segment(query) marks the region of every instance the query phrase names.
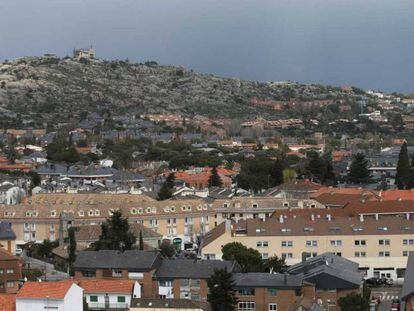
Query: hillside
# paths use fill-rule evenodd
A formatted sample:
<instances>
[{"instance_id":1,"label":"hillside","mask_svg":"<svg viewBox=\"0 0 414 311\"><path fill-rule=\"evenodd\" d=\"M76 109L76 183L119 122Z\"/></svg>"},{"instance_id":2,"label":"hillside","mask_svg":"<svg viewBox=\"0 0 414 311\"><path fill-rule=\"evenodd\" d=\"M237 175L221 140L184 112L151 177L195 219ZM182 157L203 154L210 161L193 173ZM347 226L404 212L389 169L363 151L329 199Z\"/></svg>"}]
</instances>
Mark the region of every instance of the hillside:
<instances>
[{"instance_id":1,"label":"hillside","mask_svg":"<svg viewBox=\"0 0 414 311\"><path fill-rule=\"evenodd\" d=\"M67 122L71 118L78 119L84 111L109 111L113 114L179 112L186 115L200 114L212 117L240 118L244 119L260 115L275 114L274 110L264 107L254 107L251 103L252 98L271 100L289 100L293 98L299 98L303 100L352 97L354 92L343 93L339 88L324 87L317 85L302 85L294 83L261 83L201 74L179 67L159 65L153 62L142 64L119 61L94 60L90 61L79 61L69 58L61 59L54 57L27 57L16 60L0 63L0 110L3 115L0 126L12 126L21 123Z\"/></svg>"}]
</instances>

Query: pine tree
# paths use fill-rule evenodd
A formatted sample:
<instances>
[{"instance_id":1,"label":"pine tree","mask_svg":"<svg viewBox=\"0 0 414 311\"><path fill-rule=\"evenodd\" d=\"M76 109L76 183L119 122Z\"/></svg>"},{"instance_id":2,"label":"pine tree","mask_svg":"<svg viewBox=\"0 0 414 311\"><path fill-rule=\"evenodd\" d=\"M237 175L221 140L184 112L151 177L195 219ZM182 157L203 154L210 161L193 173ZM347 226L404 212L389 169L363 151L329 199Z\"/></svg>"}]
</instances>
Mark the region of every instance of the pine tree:
<instances>
[{"instance_id":1,"label":"pine tree","mask_svg":"<svg viewBox=\"0 0 414 311\"><path fill-rule=\"evenodd\" d=\"M98 241L97 241L91 246L97 250L103 249L118 250L123 251L132 249L132 248L136 241L136 237L134 235L130 230L129 224L127 218L122 217L122 212L118 210L113 212L112 216L108 218L106 222L102 223L101 228L101 234Z\"/></svg>"},{"instance_id":2,"label":"pine tree","mask_svg":"<svg viewBox=\"0 0 414 311\"><path fill-rule=\"evenodd\" d=\"M354 156L354 157L350 166L350 170L348 176L349 180L353 183L364 183L368 182L370 177L370 173L368 167L368 160L366 159L364 154L360 153L359 153Z\"/></svg>"},{"instance_id":3,"label":"pine tree","mask_svg":"<svg viewBox=\"0 0 414 311\"><path fill-rule=\"evenodd\" d=\"M211 174L208 181L209 187L220 187L222 186L222 182L220 177L217 171L217 167L213 167L211 171Z\"/></svg>"},{"instance_id":4,"label":"pine tree","mask_svg":"<svg viewBox=\"0 0 414 311\"><path fill-rule=\"evenodd\" d=\"M234 311L237 303L237 299L235 295L234 286L234 282L232 279L232 274L225 269L216 269L211 277L207 282L209 289L209 291L207 299L211 306L213 311Z\"/></svg>"},{"instance_id":5,"label":"pine tree","mask_svg":"<svg viewBox=\"0 0 414 311\"><path fill-rule=\"evenodd\" d=\"M401 147L401 148L397 165L397 171L396 175L395 182L399 190L400 189L407 189L410 182L410 166L407 145L405 141Z\"/></svg>"}]
</instances>

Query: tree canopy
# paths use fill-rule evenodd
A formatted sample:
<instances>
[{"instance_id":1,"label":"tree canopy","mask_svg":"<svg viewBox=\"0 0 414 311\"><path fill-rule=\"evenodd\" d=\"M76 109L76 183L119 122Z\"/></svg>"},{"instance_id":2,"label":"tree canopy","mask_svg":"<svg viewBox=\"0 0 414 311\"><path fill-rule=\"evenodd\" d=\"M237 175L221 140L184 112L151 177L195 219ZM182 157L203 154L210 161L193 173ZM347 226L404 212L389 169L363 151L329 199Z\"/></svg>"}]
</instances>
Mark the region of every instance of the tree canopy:
<instances>
[{"instance_id":1,"label":"tree canopy","mask_svg":"<svg viewBox=\"0 0 414 311\"><path fill-rule=\"evenodd\" d=\"M362 296L356 293L351 293L343 297L339 298L338 303L341 309L341 310L354 311L363 311L368 310L369 304L369 300Z\"/></svg>"},{"instance_id":2,"label":"tree canopy","mask_svg":"<svg viewBox=\"0 0 414 311\"><path fill-rule=\"evenodd\" d=\"M125 251L126 250L131 250L134 245L136 241L136 237L134 235L130 230L128 219L123 217L121 211L118 210L113 212L112 216L109 218L105 222L101 224L101 234L98 241L94 242L92 246L95 250L99 250L104 249Z\"/></svg>"},{"instance_id":3,"label":"tree canopy","mask_svg":"<svg viewBox=\"0 0 414 311\"><path fill-rule=\"evenodd\" d=\"M232 273L227 271L226 269L216 269L213 274L207 282L208 287L209 291L207 299L210 304L213 311L234 311L237 303L237 299L235 293L234 286L234 282L232 279Z\"/></svg>"},{"instance_id":4,"label":"tree canopy","mask_svg":"<svg viewBox=\"0 0 414 311\"><path fill-rule=\"evenodd\" d=\"M368 161L365 157L365 155L361 153L357 153L354 157L350 166L349 174L348 175L349 180L353 183L364 183L368 182L370 177L370 173L368 167Z\"/></svg>"},{"instance_id":5,"label":"tree canopy","mask_svg":"<svg viewBox=\"0 0 414 311\"><path fill-rule=\"evenodd\" d=\"M408 189L411 183L410 164L408 152L407 148L407 144L408 143L404 142L400 150L397 166L397 170L395 180L395 184L397 185L398 189Z\"/></svg>"},{"instance_id":6,"label":"tree canopy","mask_svg":"<svg viewBox=\"0 0 414 311\"><path fill-rule=\"evenodd\" d=\"M211 171L211 175L210 175L208 183L209 183L209 187L220 187L222 186L222 182L217 170L217 167L213 167Z\"/></svg>"},{"instance_id":7,"label":"tree canopy","mask_svg":"<svg viewBox=\"0 0 414 311\"><path fill-rule=\"evenodd\" d=\"M174 173L170 173L172 174L169 174L165 181L159 190L157 199L160 200L164 200L168 199L172 197L173 190L175 183L175 177Z\"/></svg>"},{"instance_id":8,"label":"tree canopy","mask_svg":"<svg viewBox=\"0 0 414 311\"><path fill-rule=\"evenodd\" d=\"M259 272L263 270L263 263L261 255L258 251L252 248L248 248L241 243L237 242L233 242L227 244L223 246L222 250L223 256L221 257L225 260L232 260L236 261L244 272Z\"/></svg>"}]
</instances>

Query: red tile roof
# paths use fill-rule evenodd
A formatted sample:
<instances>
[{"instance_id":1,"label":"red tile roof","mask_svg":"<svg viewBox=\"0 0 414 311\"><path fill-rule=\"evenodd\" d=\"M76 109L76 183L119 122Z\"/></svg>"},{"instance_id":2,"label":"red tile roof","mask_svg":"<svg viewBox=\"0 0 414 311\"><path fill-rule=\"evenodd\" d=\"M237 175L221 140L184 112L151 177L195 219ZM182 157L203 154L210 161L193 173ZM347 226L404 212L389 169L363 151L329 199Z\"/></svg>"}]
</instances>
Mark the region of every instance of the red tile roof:
<instances>
[{"instance_id":1,"label":"red tile roof","mask_svg":"<svg viewBox=\"0 0 414 311\"><path fill-rule=\"evenodd\" d=\"M17 294L16 298L32 298L39 299L43 298L56 299L60 300L63 299L70 288L74 283L72 280L64 280L66 281L50 282L26 282Z\"/></svg>"},{"instance_id":2,"label":"red tile roof","mask_svg":"<svg viewBox=\"0 0 414 311\"><path fill-rule=\"evenodd\" d=\"M380 195L383 199L384 200L414 200L414 189L406 190L400 190L394 189L396 190L389 190L381 192Z\"/></svg>"},{"instance_id":3,"label":"red tile roof","mask_svg":"<svg viewBox=\"0 0 414 311\"><path fill-rule=\"evenodd\" d=\"M16 309L16 294L0 294L0 310L3 311L15 311Z\"/></svg>"},{"instance_id":4,"label":"red tile roof","mask_svg":"<svg viewBox=\"0 0 414 311\"><path fill-rule=\"evenodd\" d=\"M89 293L123 293L132 294L133 289L135 282L132 280L110 280L94 279L92 280L82 280L78 282L79 286L84 289L84 292Z\"/></svg>"}]
</instances>

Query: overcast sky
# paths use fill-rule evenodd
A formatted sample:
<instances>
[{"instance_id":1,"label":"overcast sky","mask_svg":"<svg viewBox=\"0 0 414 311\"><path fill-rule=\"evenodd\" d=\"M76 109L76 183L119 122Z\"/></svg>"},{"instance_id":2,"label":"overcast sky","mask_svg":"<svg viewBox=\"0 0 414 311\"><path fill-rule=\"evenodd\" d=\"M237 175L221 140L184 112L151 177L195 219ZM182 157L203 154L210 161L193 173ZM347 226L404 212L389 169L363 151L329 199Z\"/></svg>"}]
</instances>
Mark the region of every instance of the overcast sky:
<instances>
[{"instance_id":1,"label":"overcast sky","mask_svg":"<svg viewBox=\"0 0 414 311\"><path fill-rule=\"evenodd\" d=\"M408 0L237 0L7 0L0 0L0 60L11 59L26 55L41 55L45 53L55 53L61 56L70 55L74 47L95 47L98 57L113 59L128 59L136 61L156 60L160 63L181 65L201 72L261 81L290 80L338 85L353 85L390 91L414 92L414 0Z\"/></svg>"}]
</instances>

